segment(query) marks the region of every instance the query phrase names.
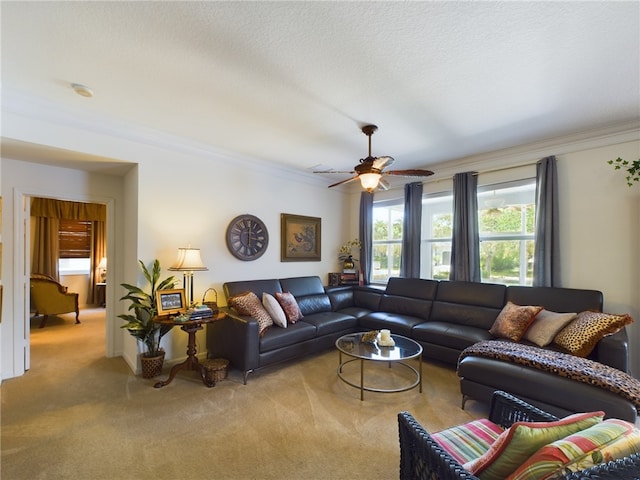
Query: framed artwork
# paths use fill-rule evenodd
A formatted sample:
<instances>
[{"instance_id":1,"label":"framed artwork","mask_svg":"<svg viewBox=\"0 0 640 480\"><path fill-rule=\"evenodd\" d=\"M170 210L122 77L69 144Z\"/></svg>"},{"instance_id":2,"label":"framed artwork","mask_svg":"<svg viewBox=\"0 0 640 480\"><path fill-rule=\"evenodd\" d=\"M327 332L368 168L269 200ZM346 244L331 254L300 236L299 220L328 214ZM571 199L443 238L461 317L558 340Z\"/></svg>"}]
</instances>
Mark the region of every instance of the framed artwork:
<instances>
[{"instance_id":1,"label":"framed artwork","mask_svg":"<svg viewBox=\"0 0 640 480\"><path fill-rule=\"evenodd\" d=\"M300 261L321 261L321 218L287 214L281 214L281 262Z\"/></svg>"},{"instance_id":2,"label":"framed artwork","mask_svg":"<svg viewBox=\"0 0 640 480\"><path fill-rule=\"evenodd\" d=\"M179 313L186 310L185 291L184 289L166 289L156 291L156 304L159 316L162 315L167 315Z\"/></svg>"}]
</instances>

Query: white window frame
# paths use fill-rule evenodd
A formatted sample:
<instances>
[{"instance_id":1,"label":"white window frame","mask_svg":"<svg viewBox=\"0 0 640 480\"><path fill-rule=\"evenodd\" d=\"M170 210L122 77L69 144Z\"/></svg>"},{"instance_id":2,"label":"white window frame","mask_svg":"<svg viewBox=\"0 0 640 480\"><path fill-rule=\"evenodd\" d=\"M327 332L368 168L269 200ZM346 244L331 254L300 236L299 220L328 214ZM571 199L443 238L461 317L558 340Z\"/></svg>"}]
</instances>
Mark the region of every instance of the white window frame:
<instances>
[{"instance_id":1,"label":"white window frame","mask_svg":"<svg viewBox=\"0 0 640 480\"><path fill-rule=\"evenodd\" d=\"M385 279L381 279L380 275L376 276L376 266L374 260L374 252L376 248L385 245L387 246L387 256L392 263L394 258L393 251L394 247L399 248L401 256L402 246L402 238L397 239L390 238L383 240L372 240L371 263L371 283L384 285L388 283L388 278L395 276L399 276L399 271L394 273L392 266L388 266L388 271ZM372 228L375 228L375 209L386 208L391 213L394 207L398 207L403 219L404 213L404 198L393 199L376 202L374 200L373 209L373 223ZM392 231L393 219L389 213L387 220L390 234ZM375 238L372 231L372 239Z\"/></svg>"}]
</instances>

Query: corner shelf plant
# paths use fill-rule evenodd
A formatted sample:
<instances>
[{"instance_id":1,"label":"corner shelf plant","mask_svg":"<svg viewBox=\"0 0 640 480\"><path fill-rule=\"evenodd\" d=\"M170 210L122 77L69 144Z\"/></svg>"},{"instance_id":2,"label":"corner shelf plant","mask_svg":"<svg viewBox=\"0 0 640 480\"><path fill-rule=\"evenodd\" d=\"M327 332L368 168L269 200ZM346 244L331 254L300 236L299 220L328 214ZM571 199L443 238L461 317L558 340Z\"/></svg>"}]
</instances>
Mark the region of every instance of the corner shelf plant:
<instances>
[{"instance_id":1,"label":"corner shelf plant","mask_svg":"<svg viewBox=\"0 0 640 480\"><path fill-rule=\"evenodd\" d=\"M634 182L640 182L640 159L632 161L628 161L619 157L614 160L609 160L607 163L614 166L614 170L619 170L623 169L627 172L626 181L629 187L633 186Z\"/></svg>"},{"instance_id":2,"label":"corner shelf plant","mask_svg":"<svg viewBox=\"0 0 640 480\"><path fill-rule=\"evenodd\" d=\"M156 291L174 288L176 279L172 276L160 281L161 268L158 260L156 258L150 272L140 259L139 263L142 271L151 288L150 292L146 292L142 289L134 285L124 283L120 285L129 291L120 301L130 301L128 311L133 313L122 314L117 316L126 322L121 328L127 329L130 334L137 339L144 349L142 358L161 358L158 375L161 371L164 352L160 346L162 337L171 330L172 326L155 323L153 319L157 314Z\"/></svg>"}]
</instances>

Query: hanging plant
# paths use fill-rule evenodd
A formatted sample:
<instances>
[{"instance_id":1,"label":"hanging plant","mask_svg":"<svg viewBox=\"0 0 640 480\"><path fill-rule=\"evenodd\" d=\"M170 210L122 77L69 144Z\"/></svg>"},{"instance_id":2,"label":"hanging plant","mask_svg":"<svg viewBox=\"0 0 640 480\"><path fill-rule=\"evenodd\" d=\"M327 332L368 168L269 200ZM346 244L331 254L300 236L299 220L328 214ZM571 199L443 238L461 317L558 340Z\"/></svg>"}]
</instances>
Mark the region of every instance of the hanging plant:
<instances>
[{"instance_id":1,"label":"hanging plant","mask_svg":"<svg viewBox=\"0 0 640 480\"><path fill-rule=\"evenodd\" d=\"M607 163L614 166L614 170L625 170L627 173L626 180L629 187L633 186L634 182L640 182L640 159L630 162L619 157L614 160L609 160Z\"/></svg>"}]
</instances>

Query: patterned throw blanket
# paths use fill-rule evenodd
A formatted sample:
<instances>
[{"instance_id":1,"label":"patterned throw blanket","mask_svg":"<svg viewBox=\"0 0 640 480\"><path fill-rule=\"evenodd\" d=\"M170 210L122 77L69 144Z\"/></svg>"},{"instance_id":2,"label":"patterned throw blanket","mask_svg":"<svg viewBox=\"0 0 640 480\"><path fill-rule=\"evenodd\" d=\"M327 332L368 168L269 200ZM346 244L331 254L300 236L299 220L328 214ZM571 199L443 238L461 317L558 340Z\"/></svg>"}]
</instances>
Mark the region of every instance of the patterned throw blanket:
<instances>
[{"instance_id":1,"label":"patterned throw blanket","mask_svg":"<svg viewBox=\"0 0 640 480\"><path fill-rule=\"evenodd\" d=\"M480 342L465 349L461 354L458 362L468 356L477 356L507 361L535 368L577 381L602 388L617 394L630 401L640 414L640 381L617 369L585 358L532 346L507 341L493 340Z\"/></svg>"}]
</instances>

